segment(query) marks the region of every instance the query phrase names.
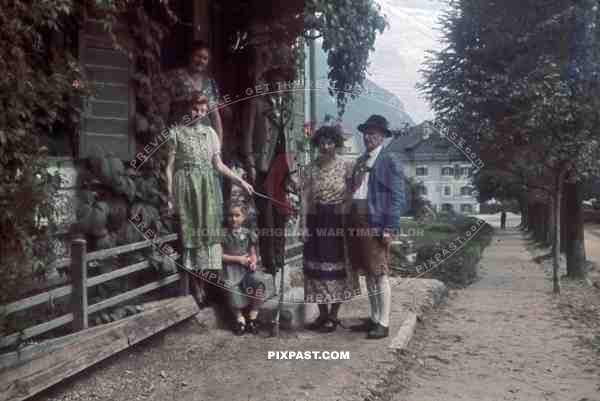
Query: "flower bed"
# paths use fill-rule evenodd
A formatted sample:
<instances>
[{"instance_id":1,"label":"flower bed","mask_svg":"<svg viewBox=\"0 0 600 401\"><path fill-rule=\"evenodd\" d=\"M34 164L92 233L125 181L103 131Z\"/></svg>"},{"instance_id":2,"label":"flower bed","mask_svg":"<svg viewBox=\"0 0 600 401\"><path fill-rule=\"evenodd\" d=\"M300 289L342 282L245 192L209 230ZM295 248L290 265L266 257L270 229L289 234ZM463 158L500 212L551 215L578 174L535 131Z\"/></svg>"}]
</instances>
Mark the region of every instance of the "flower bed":
<instances>
[{"instance_id":1,"label":"flower bed","mask_svg":"<svg viewBox=\"0 0 600 401\"><path fill-rule=\"evenodd\" d=\"M402 247L393 247L391 254L393 268L399 273L411 277L425 277L438 279L444 282L449 287L463 287L473 282L478 277L479 263L482 252L491 242L493 229L489 224L480 222L475 218L463 216L456 216L450 221L440 221L427 225L421 226L423 235L414 237L417 253L415 264L407 264L406 257Z\"/></svg>"}]
</instances>

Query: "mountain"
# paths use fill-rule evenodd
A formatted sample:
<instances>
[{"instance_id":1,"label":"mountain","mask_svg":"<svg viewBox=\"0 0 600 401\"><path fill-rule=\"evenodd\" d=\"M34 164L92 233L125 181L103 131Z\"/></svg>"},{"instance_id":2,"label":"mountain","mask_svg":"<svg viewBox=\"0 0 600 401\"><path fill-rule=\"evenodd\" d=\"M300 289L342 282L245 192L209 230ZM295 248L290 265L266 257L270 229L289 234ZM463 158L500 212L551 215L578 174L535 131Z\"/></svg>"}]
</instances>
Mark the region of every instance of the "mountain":
<instances>
[{"instance_id":1,"label":"mountain","mask_svg":"<svg viewBox=\"0 0 600 401\"><path fill-rule=\"evenodd\" d=\"M368 78L400 97L406 105L405 109L416 123L436 117L430 108L430 104L414 86L424 80L421 71L428 50L442 50L444 46L442 39L442 27L438 19L445 13L449 6L449 0L376 0L382 12L388 18L389 28L376 38L375 50L370 56L371 65L368 70Z\"/></svg>"},{"instance_id":2,"label":"mountain","mask_svg":"<svg viewBox=\"0 0 600 401\"><path fill-rule=\"evenodd\" d=\"M355 140L361 149L363 145L361 134L357 130L357 126L362 123L372 114L380 114L387 118L390 123L390 129L402 129L407 122L411 127L414 123L410 116L403 111L404 105L397 96L367 78L362 86L367 91L363 91L364 95L349 101L342 117L344 129L353 131L355 136ZM317 107L318 121L322 122L327 114L337 117L338 110L336 100L334 96L330 96L327 90L317 90ZM318 47L316 54L317 54L317 73L316 80L322 82L326 81L329 68L327 61L327 53Z\"/></svg>"}]
</instances>

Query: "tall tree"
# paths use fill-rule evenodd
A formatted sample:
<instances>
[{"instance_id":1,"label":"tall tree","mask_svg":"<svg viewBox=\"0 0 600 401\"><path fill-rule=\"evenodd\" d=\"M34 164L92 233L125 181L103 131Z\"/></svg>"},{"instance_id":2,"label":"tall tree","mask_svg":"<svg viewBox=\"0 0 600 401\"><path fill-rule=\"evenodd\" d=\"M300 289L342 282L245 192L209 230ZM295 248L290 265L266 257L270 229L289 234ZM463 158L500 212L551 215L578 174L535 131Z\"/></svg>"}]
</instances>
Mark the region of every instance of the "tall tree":
<instances>
[{"instance_id":1,"label":"tall tree","mask_svg":"<svg viewBox=\"0 0 600 401\"><path fill-rule=\"evenodd\" d=\"M560 215L564 180L567 176L580 177L596 169L597 142L594 136L594 126L600 117L598 107L600 91L597 82L599 53L592 44L600 29L588 21L599 13L589 2L574 3L561 0L546 2L543 8L535 1L508 1L500 3L486 0L462 0L454 3L454 7L444 20L445 37L449 47L432 55L426 67L426 80L421 89L429 96L436 111L452 126L461 126L464 133L471 133L470 139L479 144L482 160L496 169L503 169L507 174L527 178L522 182L528 189L541 188L552 195L549 221L552 231L554 275L554 290L558 292L558 253L560 249L560 224L556 224Z\"/></svg>"}]
</instances>

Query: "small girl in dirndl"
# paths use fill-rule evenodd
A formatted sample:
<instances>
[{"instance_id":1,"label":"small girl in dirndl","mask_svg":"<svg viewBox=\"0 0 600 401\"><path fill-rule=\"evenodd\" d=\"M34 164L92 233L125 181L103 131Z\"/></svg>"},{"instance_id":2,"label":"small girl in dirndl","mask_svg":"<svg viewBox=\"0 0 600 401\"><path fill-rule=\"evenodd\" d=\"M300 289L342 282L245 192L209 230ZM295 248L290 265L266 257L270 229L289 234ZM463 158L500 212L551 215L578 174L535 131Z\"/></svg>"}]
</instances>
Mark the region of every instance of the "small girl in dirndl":
<instances>
[{"instance_id":1,"label":"small girl in dirndl","mask_svg":"<svg viewBox=\"0 0 600 401\"><path fill-rule=\"evenodd\" d=\"M257 234L244 226L248 213L248 207L242 203L233 203L229 208L228 229L223 242L223 258L224 268L223 272L227 290L229 306L235 316L234 331L238 336L247 332L258 333L258 327L256 321L260 305L264 302L266 288L264 279L265 274L256 271L257 267L257 254L256 250ZM244 311L248 312L245 317Z\"/></svg>"}]
</instances>

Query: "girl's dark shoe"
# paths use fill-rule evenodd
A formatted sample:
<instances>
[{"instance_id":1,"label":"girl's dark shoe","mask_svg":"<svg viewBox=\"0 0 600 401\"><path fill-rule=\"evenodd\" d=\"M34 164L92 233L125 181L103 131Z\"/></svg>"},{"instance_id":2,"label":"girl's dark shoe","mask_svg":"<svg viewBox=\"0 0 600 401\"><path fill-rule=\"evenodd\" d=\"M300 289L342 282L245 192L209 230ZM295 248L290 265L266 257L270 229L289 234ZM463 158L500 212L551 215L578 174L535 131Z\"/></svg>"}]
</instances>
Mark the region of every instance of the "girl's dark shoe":
<instances>
[{"instance_id":1,"label":"girl's dark shoe","mask_svg":"<svg viewBox=\"0 0 600 401\"><path fill-rule=\"evenodd\" d=\"M237 321L234 326L234 330L233 330L236 335L240 336L244 334L246 330L246 326L245 323Z\"/></svg>"},{"instance_id":2,"label":"girl's dark shoe","mask_svg":"<svg viewBox=\"0 0 600 401\"><path fill-rule=\"evenodd\" d=\"M338 325L342 326L341 325L341 322L337 319L330 318L323 324L319 330L321 332L327 333L335 331Z\"/></svg>"},{"instance_id":3,"label":"girl's dark shoe","mask_svg":"<svg viewBox=\"0 0 600 401\"><path fill-rule=\"evenodd\" d=\"M323 325L328 321L328 318L325 318L321 316L319 316L314 322L307 325L304 327L308 330L316 331L320 330Z\"/></svg>"},{"instance_id":4,"label":"girl's dark shoe","mask_svg":"<svg viewBox=\"0 0 600 401\"><path fill-rule=\"evenodd\" d=\"M259 329L256 320L249 320L247 323L246 331L251 333L253 334L257 334L259 333Z\"/></svg>"}]
</instances>

